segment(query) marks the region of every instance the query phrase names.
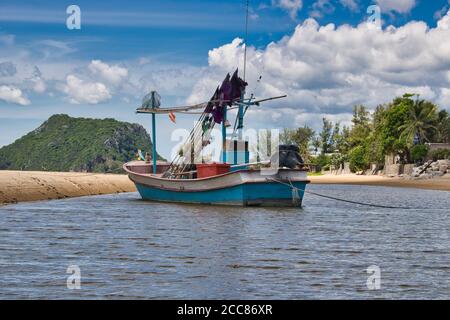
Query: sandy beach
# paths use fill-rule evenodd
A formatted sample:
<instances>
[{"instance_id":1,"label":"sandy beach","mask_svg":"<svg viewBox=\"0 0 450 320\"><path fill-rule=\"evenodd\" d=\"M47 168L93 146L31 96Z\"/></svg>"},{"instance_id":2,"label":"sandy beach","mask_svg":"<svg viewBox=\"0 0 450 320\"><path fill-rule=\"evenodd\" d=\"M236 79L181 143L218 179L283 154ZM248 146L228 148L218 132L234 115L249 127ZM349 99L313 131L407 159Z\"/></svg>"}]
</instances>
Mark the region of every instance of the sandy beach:
<instances>
[{"instance_id":1,"label":"sandy beach","mask_svg":"<svg viewBox=\"0 0 450 320\"><path fill-rule=\"evenodd\" d=\"M132 192L136 190L133 184L126 175L104 174L80 173L39 172L13 171L0 171L0 204L30 201L57 199L72 197L107 194L126 192Z\"/></svg>"},{"instance_id":2,"label":"sandy beach","mask_svg":"<svg viewBox=\"0 0 450 320\"><path fill-rule=\"evenodd\" d=\"M426 179L421 180L402 178L392 178L380 176L363 176L352 174L348 175L334 175L312 176L309 177L312 184L342 184L361 185L378 186L399 187L414 188L434 190L450 191L450 175L446 175L440 178Z\"/></svg>"},{"instance_id":3,"label":"sandy beach","mask_svg":"<svg viewBox=\"0 0 450 320\"><path fill-rule=\"evenodd\" d=\"M82 173L38 172L14 171L0 171L0 204L13 203L27 201L58 199L83 196L107 194L136 191L134 184L130 181L126 175ZM323 176L310 176L311 184L345 184L415 188L450 191L450 176L447 175L441 178L422 180L410 180L399 178L390 178L378 176L338 175L325 175Z\"/></svg>"}]
</instances>

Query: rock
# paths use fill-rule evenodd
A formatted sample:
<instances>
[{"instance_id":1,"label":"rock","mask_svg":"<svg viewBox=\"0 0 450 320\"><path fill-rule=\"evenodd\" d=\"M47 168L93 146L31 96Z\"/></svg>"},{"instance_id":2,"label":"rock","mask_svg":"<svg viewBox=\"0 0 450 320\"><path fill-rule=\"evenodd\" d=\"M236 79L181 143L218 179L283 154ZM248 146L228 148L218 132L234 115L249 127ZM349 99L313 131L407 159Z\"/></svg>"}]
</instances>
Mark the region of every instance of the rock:
<instances>
[{"instance_id":1,"label":"rock","mask_svg":"<svg viewBox=\"0 0 450 320\"><path fill-rule=\"evenodd\" d=\"M423 170L422 166L414 168L413 169L413 170L411 174L413 177L417 177L419 176L421 171Z\"/></svg>"},{"instance_id":2,"label":"rock","mask_svg":"<svg viewBox=\"0 0 450 320\"><path fill-rule=\"evenodd\" d=\"M438 160L439 171L445 174L450 167L450 163L449 163L450 161L448 160Z\"/></svg>"},{"instance_id":3,"label":"rock","mask_svg":"<svg viewBox=\"0 0 450 320\"><path fill-rule=\"evenodd\" d=\"M422 173L419 177L419 179L431 179L433 176L433 174L429 173Z\"/></svg>"},{"instance_id":4,"label":"rock","mask_svg":"<svg viewBox=\"0 0 450 320\"><path fill-rule=\"evenodd\" d=\"M436 160L436 162L433 162L430 167L432 171L439 171L439 164Z\"/></svg>"}]
</instances>

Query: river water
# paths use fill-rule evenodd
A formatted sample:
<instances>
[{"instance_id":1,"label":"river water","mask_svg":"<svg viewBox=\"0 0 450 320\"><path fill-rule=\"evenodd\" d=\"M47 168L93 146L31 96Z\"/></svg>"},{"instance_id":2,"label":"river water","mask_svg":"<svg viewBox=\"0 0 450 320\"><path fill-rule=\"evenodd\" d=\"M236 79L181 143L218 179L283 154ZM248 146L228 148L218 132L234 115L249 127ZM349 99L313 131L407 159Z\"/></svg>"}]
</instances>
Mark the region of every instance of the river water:
<instances>
[{"instance_id":1,"label":"river water","mask_svg":"<svg viewBox=\"0 0 450 320\"><path fill-rule=\"evenodd\" d=\"M138 194L134 193L18 204L0 207L0 299L26 298L67 299L166 299L377 299L450 299L450 193L412 189L331 185L310 185L309 190L346 199L387 205L416 207L410 210L371 208L324 199L306 194L303 209L274 209L217 207L153 203L141 201ZM80 289L71 290L67 288L68 266L77 266L80 272ZM370 275L379 278L379 286L368 289L367 280ZM370 265L380 269L374 274L366 272Z\"/></svg>"}]
</instances>

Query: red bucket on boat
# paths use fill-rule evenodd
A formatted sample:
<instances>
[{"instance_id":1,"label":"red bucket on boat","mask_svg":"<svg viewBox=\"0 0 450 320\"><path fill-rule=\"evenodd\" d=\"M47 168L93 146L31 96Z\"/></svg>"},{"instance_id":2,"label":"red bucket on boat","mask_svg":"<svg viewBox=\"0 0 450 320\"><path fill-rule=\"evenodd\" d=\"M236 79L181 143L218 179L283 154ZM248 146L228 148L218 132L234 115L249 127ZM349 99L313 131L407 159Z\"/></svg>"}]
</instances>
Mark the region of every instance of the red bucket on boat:
<instances>
[{"instance_id":1,"label":"red bucket on boat","mask_svg":"<svg viewBox=\"0 0 450 320\"><path fill-rule=\"evenodd\" d=\"M209 164L197 164L197 178L205 178L218 175L224 174L229 172L230 170L230 164L222 163L213 163Z\"/></svg>"}]
</instances>

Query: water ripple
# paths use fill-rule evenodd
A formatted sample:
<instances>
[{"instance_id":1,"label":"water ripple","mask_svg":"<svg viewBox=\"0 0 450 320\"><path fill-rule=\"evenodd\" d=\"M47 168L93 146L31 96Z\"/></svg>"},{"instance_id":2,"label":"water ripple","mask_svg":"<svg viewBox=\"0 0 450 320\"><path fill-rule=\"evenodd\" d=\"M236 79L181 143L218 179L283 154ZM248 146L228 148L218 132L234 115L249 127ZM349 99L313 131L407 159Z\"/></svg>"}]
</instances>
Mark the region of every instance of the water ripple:
<instances>
[{"instance_id":1,"label":"water ripple","mask_svg":"<svg viewBox=\"0 0 450 320\"><path fill-rule=\"evenodd\" d=\"M0 299L36 298L59 299L163 299L167 298L208 299L365 299L416 299L423 298L450 299L450 209L449 192L373 187L311 185L313 191L351 200L402 206L430 207L426 210L402 210L369 208L326 200L310 195L306 196L304 209L285 209L237 208L166 204L143 202L136 193L18 204L0 207ZM369 291L366 285L368 275L366 269L373 264L381 268L381 290ZM81 270L81 290L67 290L68 265L78 265Z\"/></svg>"}]
</instances>

